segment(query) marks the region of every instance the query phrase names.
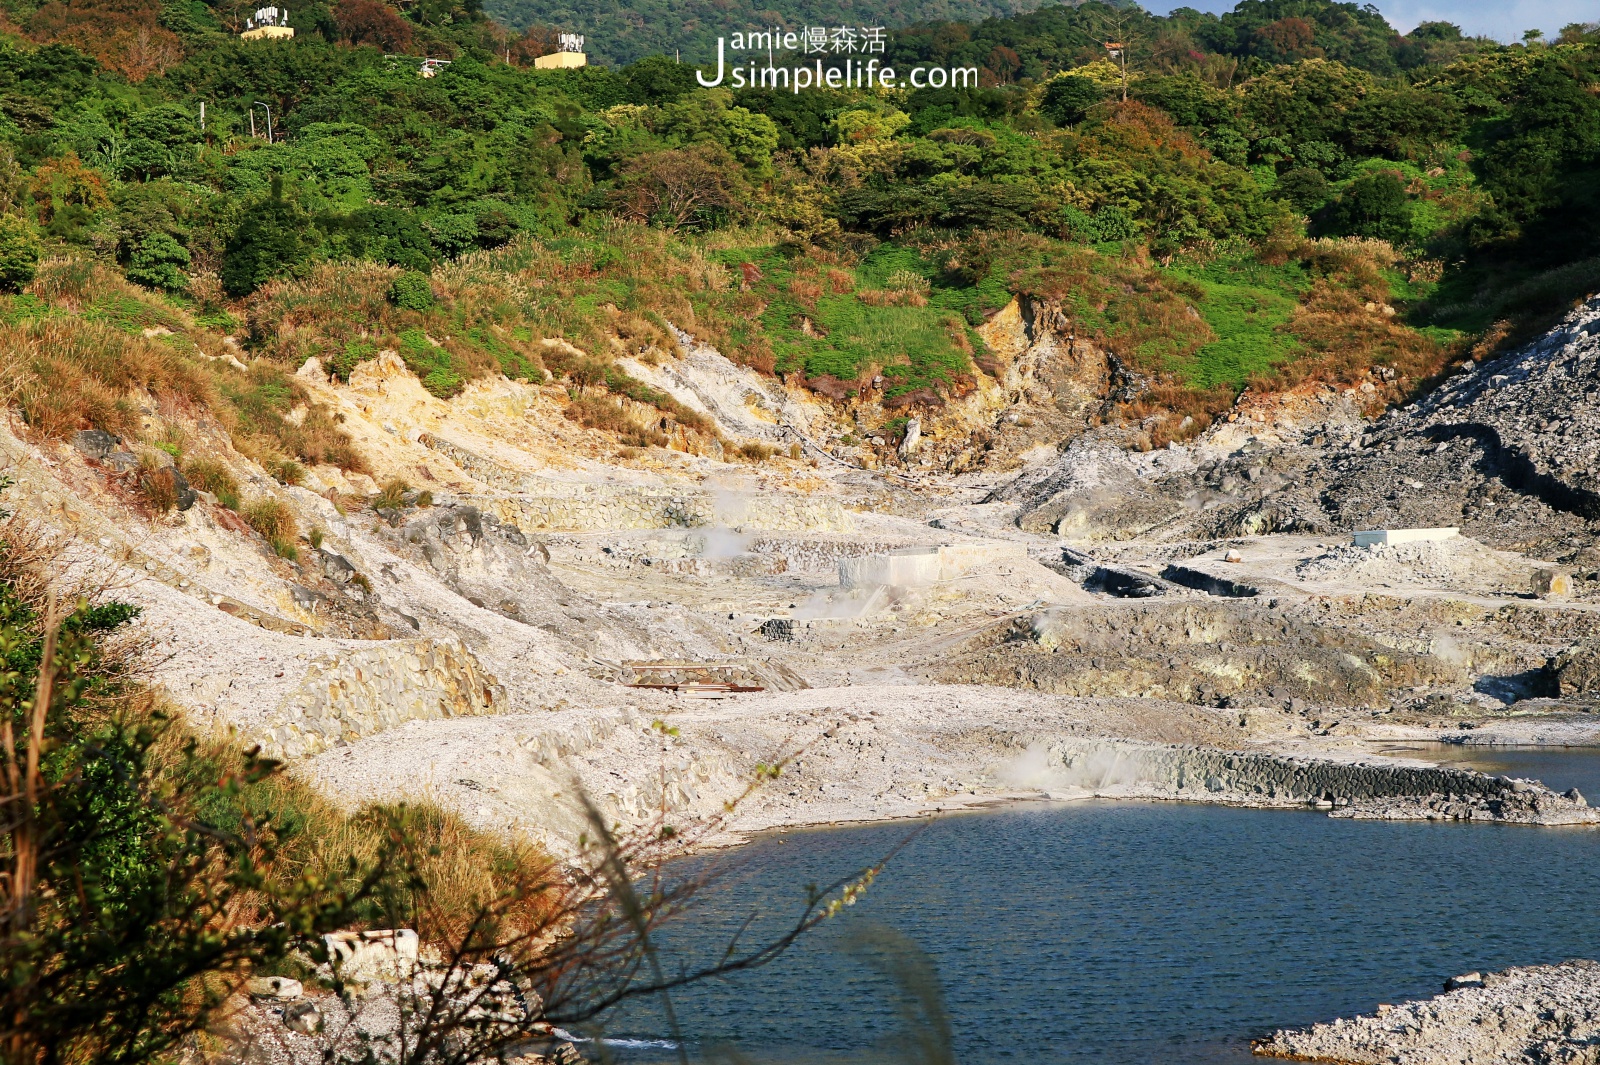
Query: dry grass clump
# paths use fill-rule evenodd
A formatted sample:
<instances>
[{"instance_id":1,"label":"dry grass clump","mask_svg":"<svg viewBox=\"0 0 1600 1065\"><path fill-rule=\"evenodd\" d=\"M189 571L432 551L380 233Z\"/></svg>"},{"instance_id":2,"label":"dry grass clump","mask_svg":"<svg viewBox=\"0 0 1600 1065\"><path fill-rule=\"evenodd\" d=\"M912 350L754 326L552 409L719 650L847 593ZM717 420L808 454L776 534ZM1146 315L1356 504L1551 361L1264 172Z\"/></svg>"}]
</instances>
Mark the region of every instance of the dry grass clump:
<instances>
[{"instance_id":1,"label":"dry grass clump","mask_svg":"<svg viewBox=\"0 0 1600 1065\"><path fill-rule=\"evenodd\" d=\"M749 462L763 462L771 458L779 449L774 446L754 441L748 441L738 445L733 452L735 456Z\"/></svg>"},{"instance_id":2,"label":"dry grass clump","mask_svg":"<svg viewBox=\"0 0 1600 1065\"><path fill-rule=\"evenodd\" d=\"M1453 355L1450 348L1372 308L1360 293L1318 280L1311 293L1296 310L1288 328L1315 354L1280 365L1270 377L1252 385L1280 388L1312 380L1337 384L1366 379L1370 367L1381 366L1395 370L1397 388L1412 386L1438 373Z\"/></svg>"},{"instance_id":3,"label":"dry grass clump","mask_svg":"<svg viewBox=\"0 0 1600 1065\"><path fill-rule=\"evenodd\" d=\"M901 269L891 273L880 290L863 290L856 295L863 304L877 307L890 306L923 307L927 305L932 286L928 280L913 271Z\"/></svg>"},{"instance_id":4,"label":"dry grass clump","mask_svg":"<svg viewBox=\"0 0 1600 1065\"><path fill-rule=\"evenodd\" d=\"M127 438L141 435L140 407L152 400L164 410L185 414L206 409L222 423L241 452L266 464L289 458L308 463L329 463L364 473L366 464L327 409L311 404L303 386L280 367L258 361L243 373L222 362L204 358L202 348L216 346L216 336L198 332L174 311L151 302L149 294L133 288L102 265L77 259L52 260L29 291L52 304L49 313L0 326L0 381L12 393L26 423L35 434L61 440L79 429L99 428ZM140 335L150 321L172 321L178 336ZM177 458L187 441L162 439L156 443ZM301 403L309 408L304 418L292 422L284 416Z\"/></svg>"},{"instance_id":5,"label":"dry grass clump","mask_svg":"<svg viewBox=\"0 0 1600 1065\"><path fill-rule=\"evenodd\" d=\"M26 292L75 314L87 314L98 319L110 321L129 329L161 327L176 331L183 326L182 316L159 298L129 282L110 264L93 259L76 257L58 257L44 262Z\"/></svg>"},{"instance_id":6,"label":"dry grass clump","mask_svg":"<svg viewBox=\"0 0 1600 1065\"><path fill-rule=\"evenodd\" d=\"M213 494L220 504L236 511L240 504L239 485L230 468L222 461L208 457L198 456L187 459L182 468L185 477L193 488Z\"/></svg>"},{"instance_id":7,"label":"dry grass clump","mask_svg":"<svg viewBox=\"0 0 1600 1065\"><path fill-rule=\"evenodd\" d=\"M129 393L136 390L186 405L209 406L218 396L207 370L165 343L127 334L106 325L77 318L30 319L17 324L0 324L0 365L29 427L42 436L60 439L81 428L100 427L118 435L137 435L140 411Z\"/></svg>"},{"instance_id":8,"label":"dry grass clump","mask_svg":"<svg viewBox=\"0 0 1600 1065\"><path fill-rule=\"evenodd\" d=\"M1312 382L1340 385L1367 380L1371 367L1384 367L1395 371L1392 388L1382 398L1395 400L1438 373L1456 354L1455 350L1406 325L1387 303L1391 296L1390 282L1383 274L1401 261L1400 255L1386 240L1349 237L1314 239L1298 238L1262 252L1266 262L1282 256L1301 258L1315 278L1310 292L1302 297L1287 328L1312 353L1277 365L1270 373L1251 380L1251 387L1262 390L1279 389Z\"/></svg>"},{"instance_id":9,"label":"dry grass clump","mask_svg":"<svg viewBox=\"0 0 1600 1065\"><path fill-rule=\"evenodd\" d=\"M1121 406L1118 411L1124 419L1142 424L1135 443L1142 451L1162 448L1173 442L1181 442L1194 438L1211 426L1218 414L1232 406L1236 396L1229 385L1220 385L1207 390L1200 390L1176 383L1164 382L1152 385L1134 401Z\"/></svg>"},{"instance_id":10,"label":"dry grass clump","mask_svg":"<svg viewBox=\"0 0 1600 1065\"><path fill-rule=\"evenodd\" d=\"M296 539L298 535L298 526L291 508L281 500L269 496L256 498L247 503L240 512L245 521L268 542L277 555L291 560L297 557Z\"/></svg>"},{"instance_id":11,"label":"dry grass clump","mask_svg":"<svg viewBox=\"0 0 1600 1065\"><path fill-rule=\"evenodd\" d=\"M639 447L665 447L669 442L667 435L658 429L644 425L629 414L623 407L623 401L608 397L580 395L570 401L565 411L566 417L584 427L614 433L624 445Z\"/></svg>"},{"instance_id":12,"label":"dry grass clump","mask_svg":"<svg viewBox=\"0 0 1600 1065\"><path fill-rule=\"evenodd\" d=\"M372 503L373 509L392 509L402 507L405 502L405 496L410 490L410 485L401 478L396 477L390 479L383 484L378 494L373 497Z\"/></svg>"},{"instance_id":13,"label":"dry grass clump","mask_svg":"<svg viewBox=\"0 0 1600 1065\"><path fill-rule=\"evenodd\" d=\"M158 513L164 513L175 508L178 502L177 482L168 464L153 453L146 452L139 455L141 472L139 483L140 492L147 504Z\"/></svg>"},{"instance_id":14,"label":"dry grass clump","mask_svg":"<svg viewBox=\"0 0 1600 1065\"><path fill-rule=\"evenodd\" d=\"M388 294L392 282L402 272L399 268L366 262L321 264L303 279L271 281L250 298L247 317L251 341L273 360L298 365L306 358L337 347L344 342L398 331L400 312L389 303Z\"/></svg>"},{"instance_id":15,"label":"dry grass clump","mask_svg":"<svg viewBox=\"0 0 1600 1065\"><path fill-rule=\"evenodd\" d=\"M367 472L367 464L327 407L312 402L302 383L273 364L258 360L243 374L230 369L221 380L220 391L227 404L217 411L232 435L236 449L269 469L280 467L290 456L310 465L329 464L355 472ZM293 420L287 417L296 407L306 407L304 416Z\"/></svg>"},{"instance_id":16,"label":"dry grass clump","mask_svg":"<svg viewBox=\"0 0 1600 1065\"><path fill-rule=\"evenodd\" d=\"M817 281L801 276L796 276L788 283L788 291L795 301L803 307L814 310L817 300L823 295L823 285Z\"/></svg>"},{"instance_id":17,"label":"dry grass clump","mask_svg":"<svg viewBox=\"0 0 1600 1065\"><path fill-rule=\"evenodd\" d=\"M624 352L651 364L659 363L661 356L678 357L682 355L681 344L676 336L654 312L630 313L618 311L613 314L611 325Z\"/></svg>"},{"instance_id":18,"label":"dry grass clump","mask_svg":"<svg viewBox=\"0 0 1600 1065\"><path fill-rule=\"evenodd\" d=\"M306 471L303 465L293 459L283 458L271 461L267 466L268 471L279 483L290 486L297 486L304 483L306 476Z\"/></svg>"}]
</instances>

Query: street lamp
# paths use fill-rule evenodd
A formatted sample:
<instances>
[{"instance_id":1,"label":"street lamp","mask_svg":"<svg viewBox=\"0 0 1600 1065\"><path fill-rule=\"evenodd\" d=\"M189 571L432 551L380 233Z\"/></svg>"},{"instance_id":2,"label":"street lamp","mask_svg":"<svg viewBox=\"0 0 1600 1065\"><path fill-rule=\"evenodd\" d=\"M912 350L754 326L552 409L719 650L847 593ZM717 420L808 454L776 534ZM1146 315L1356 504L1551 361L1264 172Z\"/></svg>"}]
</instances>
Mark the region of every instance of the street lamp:
<instances>
[{"instance_id":1,"label":"street lamp","mask_svg":"<svg viewBox=\"0 0 1600 1065\"><path fill-rule=\"evenodd\" d=\"M253 119L253 109L256 105L261 107L266 111L267 137L269 144L273 143L274 137L273 138L272 117L269 105L263 102L257 101L252 103L252 109L251 114Z\"/></svg>"}]
</instances>

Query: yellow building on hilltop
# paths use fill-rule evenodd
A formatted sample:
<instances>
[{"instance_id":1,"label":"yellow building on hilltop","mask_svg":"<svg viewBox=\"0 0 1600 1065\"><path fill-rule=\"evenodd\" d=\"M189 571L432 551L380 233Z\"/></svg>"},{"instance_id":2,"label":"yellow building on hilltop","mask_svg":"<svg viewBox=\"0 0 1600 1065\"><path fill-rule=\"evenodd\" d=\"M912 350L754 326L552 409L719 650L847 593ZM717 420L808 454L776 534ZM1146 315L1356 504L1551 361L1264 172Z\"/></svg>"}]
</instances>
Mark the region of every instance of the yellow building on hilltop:
<instances>
[{"instance_id":1,"label":"yellow building on hilltop","mask_svg":"<svg viewBox=\"0 0 1600 1065\"><path fill-rule=\"evenodd\" d=\"M571 69L584 67L588 64L583 50L584 36L575 34L561 34L559 51L535 58L534 63L536 69Z\"/></svg>"}]
</instances>

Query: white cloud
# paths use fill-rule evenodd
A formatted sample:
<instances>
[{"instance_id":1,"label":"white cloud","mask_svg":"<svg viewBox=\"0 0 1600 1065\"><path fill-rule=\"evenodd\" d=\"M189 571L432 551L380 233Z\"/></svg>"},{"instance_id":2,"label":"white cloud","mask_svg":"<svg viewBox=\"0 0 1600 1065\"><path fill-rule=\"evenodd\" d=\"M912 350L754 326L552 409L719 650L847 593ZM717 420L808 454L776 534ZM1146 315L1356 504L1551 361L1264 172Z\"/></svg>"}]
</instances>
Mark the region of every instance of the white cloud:
<instances>
[{"instance_id":1,"label":"white cloud","mask_svg":"<svg viewBox=\"0 0 1600 1065\"><path fill-rule=\"evenodd\" d=\"M1408 32L1422 21L1445 21L1457 24L1469 35L1486 35L1504 42L1520 40L1524 30L1538 28L1552 39L1563 25L1592 21L1598 16L1594 0L1459 0L1447 3L1440 0L1385 0L1376 5L1390 23L1403 32Z\"/></svg>"},{"instance_id":2,"label":"white cloud","mask_svg":"<svg viewBox=\"0 0 1600 1065\"><path fill-rule=\"evenodd\" d=\"M1538 28L1553 38L1562 26L1576 22L1591 22L1600 16L1594 0L1377 0L1376 5L1390 24L1407 33L1422 21L1445 21L1459 25L1465 34L1489 36L1506 43L1520 40L1525 29ZM1152 13L1165 14L1175 7L1184 6L1220 13L1231 10L1234 5L1230 0L1150 0L1145 5Z\"/></svg>"}]
</instances>

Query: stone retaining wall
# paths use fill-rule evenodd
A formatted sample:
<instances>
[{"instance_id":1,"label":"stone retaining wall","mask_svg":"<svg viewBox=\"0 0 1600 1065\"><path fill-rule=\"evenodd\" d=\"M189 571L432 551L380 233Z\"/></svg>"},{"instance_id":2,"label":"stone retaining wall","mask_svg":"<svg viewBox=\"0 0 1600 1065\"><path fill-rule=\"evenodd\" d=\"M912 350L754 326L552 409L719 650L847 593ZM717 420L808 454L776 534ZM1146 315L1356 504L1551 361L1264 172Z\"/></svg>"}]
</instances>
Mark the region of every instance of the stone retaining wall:
<instances>
[{"instance_id":1,"label":"stone retaining wall","mask_svg":"<svg viewBox=\"0 0 1600 1065\"><path fill-rule=\"evenodd\" d=\"M674 527L733 526L765 530L799 529L844 532L854 530L854 518L835 500L776 495L730 499L702 491L686 491L640 486L594 485L573 496L524 494L495 500L493 508L498 517L526 532L669 528Z\"/></svg>"},{"instance_id":2,"label":"stone retaining wall","mask_svg":"<svg viewBox=\"0 0 1600 1065\"><path fill-rule=\"evenodd\" d=\"M1590 824L1600 822L1600 810L1589 807L1575 791L1561 796L1538 784L1451 768L1315 760L1189 746L1145 744L1111 740L1061 741L1048 746L1067 786L1114 797L1147 797L1261 806L1318 806L1333 810L1334 815L1377 819L1484 820L1545 824Z\"/></svg>"},{"instance_id":3,"label":"stone retaining wall","mask_svg":"<svg viewBox=\"0 0 1600 1065\"><path fill-rule=\"evenodd\" d=\"M352 741L415 720L498 713L506 703L505 692L458 641L419 639L387 642L327 655L313 662L300 686L283 699L252 739L272 758L297 758L315 754L342 741Z\"/></svg>"}]
</instances>

